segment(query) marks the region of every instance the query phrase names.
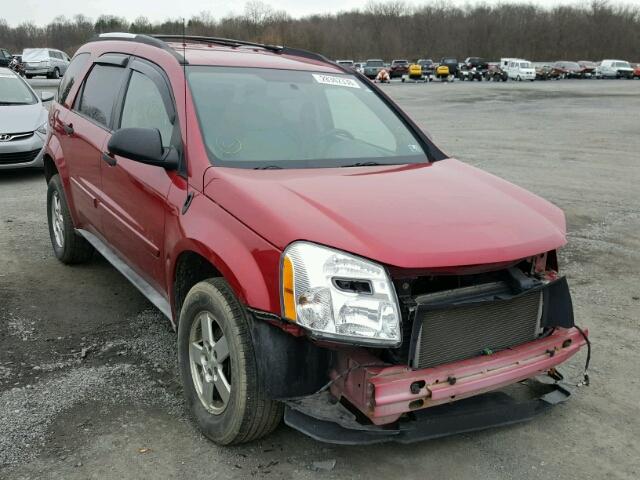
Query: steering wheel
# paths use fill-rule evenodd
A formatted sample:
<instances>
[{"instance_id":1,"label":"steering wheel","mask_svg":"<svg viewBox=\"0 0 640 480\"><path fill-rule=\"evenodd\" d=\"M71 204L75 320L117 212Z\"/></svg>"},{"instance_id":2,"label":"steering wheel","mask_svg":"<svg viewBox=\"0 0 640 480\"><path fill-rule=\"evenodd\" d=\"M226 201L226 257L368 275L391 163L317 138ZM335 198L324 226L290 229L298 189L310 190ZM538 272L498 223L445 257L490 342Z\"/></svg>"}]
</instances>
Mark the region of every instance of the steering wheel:
<instances>
[{"instance_id":1,"label":"steering wheel","mask_svg":"<svg viewBox=\"0 0 640 480\"><path fill-rule=\"evenodd\" d=\"M338 128L333 128L323 133L318 136L318 141L330 137L336 137L340 138L341 137L346 138L352 140L356 140L352 133L344 129Z\"/></svg>"},{"instance_id":2,"label":"steering wheel","mask_svg":"<svg viewBox=\"0 0 640 480\"><path fill-rule=\"evenodd\" d=\"M315 144L318 152L321 152L321 155L325 155L331 146L337 142L334 141L326 141L327 139L332 138L335 140L356 140L352 133L344 129L337 128L333 128L326 131L316 137Z\"/></svg>"}]
</instances>

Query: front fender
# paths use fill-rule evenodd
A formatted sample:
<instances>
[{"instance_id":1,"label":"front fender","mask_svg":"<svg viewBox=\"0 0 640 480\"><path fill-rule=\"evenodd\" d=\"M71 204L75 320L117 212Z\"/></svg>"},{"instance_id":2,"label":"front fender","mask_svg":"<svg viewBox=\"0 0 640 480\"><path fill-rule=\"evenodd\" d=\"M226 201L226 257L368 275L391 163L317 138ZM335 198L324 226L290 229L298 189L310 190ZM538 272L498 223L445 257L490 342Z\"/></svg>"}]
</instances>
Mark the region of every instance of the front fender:
<instances>
[{"instance_id":1,"label":"front fender","mask_svg":"<svg viewBox=\"0 0 640 480\"><path fill-rule=\"evenodd\" d=\"M194 196L188 209L184 214L178 208L168 216L165 230L167 283L173 312L176 313L174 283L177 261L183 252L194 252L208 260L222 275L232 288L239 300L247 306L276 314L280 314L279 283L279 264L281 251L258 235L200 192L193 192ZM171 188L169 202L174 205L182 205L187 192L181 188Z\"/></svg>"}]
</instances>

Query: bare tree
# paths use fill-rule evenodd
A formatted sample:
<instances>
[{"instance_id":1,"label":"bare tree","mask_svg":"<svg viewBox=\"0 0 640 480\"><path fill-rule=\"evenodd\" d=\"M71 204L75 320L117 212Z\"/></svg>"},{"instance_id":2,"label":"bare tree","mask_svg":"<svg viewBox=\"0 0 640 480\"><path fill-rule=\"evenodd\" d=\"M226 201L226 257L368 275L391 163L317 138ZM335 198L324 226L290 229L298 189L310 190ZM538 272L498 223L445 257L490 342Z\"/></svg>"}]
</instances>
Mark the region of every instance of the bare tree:
<instances>
[{"instance_id":1,"label":"bare tree","mask_svg":"<svg viewBox=\"0 0 640 480\"><path fill-rule=\"evenodd\" d=\"M186 21L187 34L218 36L293 46L321 52L330 58L351 58L355 60L370 58L427 58L479 56L498 58L502 56L518 56L533 60L625 58L640 61L640 7L613 4L606 0L593 0L579 4L570 3L544 8L531 3L469 4L461 7L444 0L433 0L418 6L412 6L401 0L386 0L381 2L370 1L364 8L332 14L317 14L294 19L286 11L277 11L262 1L249 1L241 14L217 19L205 11ZM136 33L183 33L183 19L177 18L154 24L142 16L131 22L118 16L102 15L94 22L79 14L72 19L57 16L45 28L26 23L13 27L0 18L0 46L17 52L26 47L49 46L66 50L69 54L95 34L111 31L126 31Z\"/></svg>"}]
</instances>

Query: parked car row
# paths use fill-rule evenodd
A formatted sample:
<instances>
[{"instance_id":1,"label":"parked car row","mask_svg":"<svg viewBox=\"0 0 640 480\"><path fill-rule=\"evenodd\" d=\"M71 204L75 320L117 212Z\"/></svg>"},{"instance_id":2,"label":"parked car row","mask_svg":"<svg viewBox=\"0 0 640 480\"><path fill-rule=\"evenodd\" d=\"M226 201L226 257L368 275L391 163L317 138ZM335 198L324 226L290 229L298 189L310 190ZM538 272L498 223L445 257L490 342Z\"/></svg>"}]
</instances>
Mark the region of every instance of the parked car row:
<instances>
[{"instance_id":1,"label":"parked car row","mask_svg":"<svg viewBox=\"0 0 640 480\"><path fill-rule=\"evenodd\" d=\"M49 48L30 48L24 49L21 55L13 55L6 49L0 48L0 67L7 67L23 76L30 78L37 76L44 76L48 78L58 79L62 77L66 71L70 62L69 56L64 52L60 50Z\"/></svg>"},{"instance_id":2,"label":"parked car row","mask_svg":"<svg viewBox=\"0 0 640 480\"><path fill-rule=\"evenodd\" d=\"M355 62L351 60L337 60L337 63L351 67L373 80L379 79L381 70L386 70L385 78L400 78L404 81L430 81L434 80L451 81L455 79L463 81L506 81L510 80L525 81L574 78L572 79L607 78L640 78L640 64L631 64L627 61L608 59L596 62L586 60L574 61L559 61L547 63L540 62L534 63L526 59L514 58L503 58L493 63L480 57L468 57L462 63L452 57L444 57L437 63L430 59L419 59L413 62L403 59L395 59L389 64L380 59L370 59L364 62Z\"/></svg>"}]
</instances>

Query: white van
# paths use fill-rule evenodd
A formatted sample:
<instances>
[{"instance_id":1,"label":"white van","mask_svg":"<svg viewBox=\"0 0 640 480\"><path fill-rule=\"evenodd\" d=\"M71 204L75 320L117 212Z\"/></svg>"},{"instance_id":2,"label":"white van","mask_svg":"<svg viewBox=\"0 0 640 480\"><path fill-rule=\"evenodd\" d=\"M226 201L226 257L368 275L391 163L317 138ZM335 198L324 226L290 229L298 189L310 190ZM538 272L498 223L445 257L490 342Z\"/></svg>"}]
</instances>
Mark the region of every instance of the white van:
<instances>
[{"instance_id":1,"label":"white van","mask_svg":"<svg viewBox=\"0 0 640 480\"><path fill-rule=\"evenodd\" d=\"M608 59L602 61L600 65L596 70L596 76L599 78L627 78L632 79L634 76L634 70L628 62L623 60L616 60Z\"/></svg>"},{"instance_id":2,"label":"white van","mask_svg":"<svg viewBox=\"0 0 640 480\"><path fill-rule=\"evenodd\" d=\"M534 68L530 61L516 58L502 58L500 63L502 69L506 72L509 79L520 81L525 80L534 81L536 76Z\"/></svg>"}]
</instances>

